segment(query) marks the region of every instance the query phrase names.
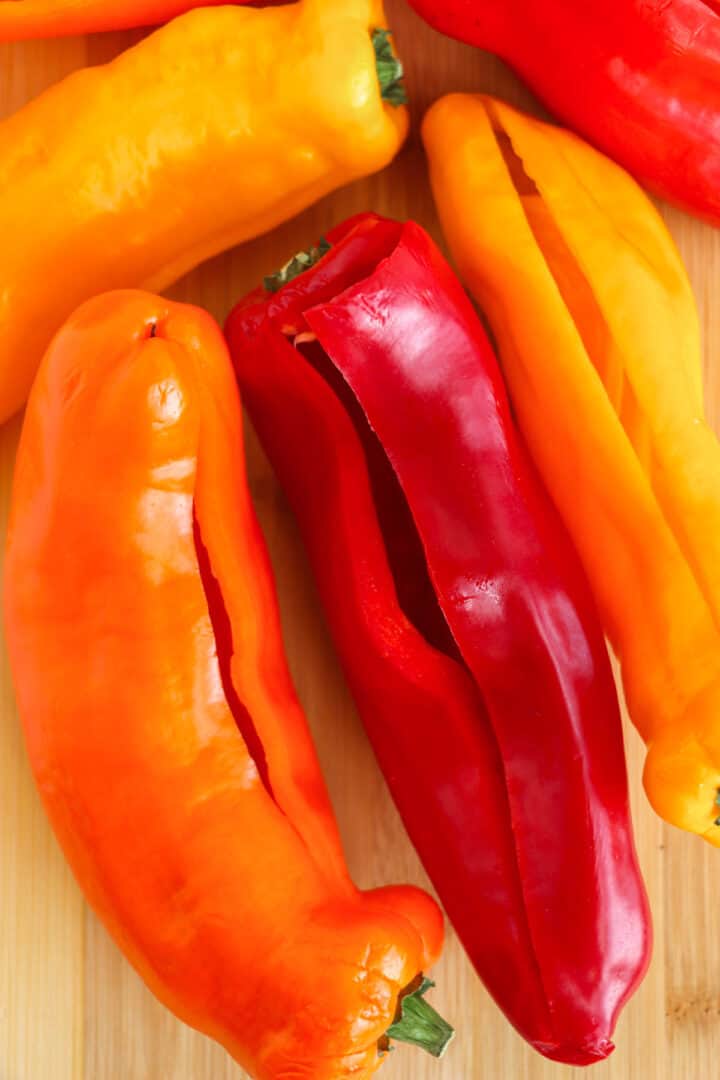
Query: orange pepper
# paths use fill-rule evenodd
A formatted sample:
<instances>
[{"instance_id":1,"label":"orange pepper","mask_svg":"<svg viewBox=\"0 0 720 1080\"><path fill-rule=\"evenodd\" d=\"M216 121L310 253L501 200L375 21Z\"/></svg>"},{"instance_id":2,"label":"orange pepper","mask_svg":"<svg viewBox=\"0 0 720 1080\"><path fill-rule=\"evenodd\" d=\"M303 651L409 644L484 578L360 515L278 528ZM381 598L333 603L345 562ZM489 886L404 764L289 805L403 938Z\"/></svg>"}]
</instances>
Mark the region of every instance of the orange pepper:
<instances>
[{"instance_id":1,"label":"orange pepper","mask_svg":"<svg viewBox=\"0 0 720 1080\"><path fill-rule=\"evenodd\" d=\"M704 415L699 324L693 295L681 258L657 211L635 181L614 163L570 133L531 118L489 98L451 94L434 105L423 122L433 187L448 243L471 292L484 307L497 340L514 407L530 449L582 557L609 636L620 659L629 712L649 748L643 780L651 803L665 819L720 846L720 446Z\"/></svg>"},{"instance_id":2,"label":"orange pepper","mask_svg":"<svg viewBox=\"0 0 720 1080\"><path fill-rule=\"evenodd\" d=\"M56 37L114 30L138 26L149 26L164 22L194 7L224 3L228 0L0 0L0 41L13 41L44 37Z\"/></svg>"},{"instance_id":3,"label":"orange pepper","mask_svg":"<svg viewBox=\"0 0 720 1080\"><path fill-rule=\"evenodd\" d=\"M101 296L82 307L56 337L38 375L29 403L18 455L5 572L6 630L17 697L35 777L54 828L85 894L123 951L158 997L186 1022L216 1039L258 1080L366 1078L380 1065L384 1034L412 1040L413 1030L392 1027L402 993L440 953L443 920L435 902L413 887L359 892L350 880L311 738L285 663L276 600L266 552L245 484L240 403L223 336L207 314L142 293L126 292ZM434 1052L442 1050L441 1023L427 1003L411 996L402 1003L436 1026Z\"/></svg>"},{"instance_id":4,"label":"orange pepper","mask_svg":"<svg viewBox=\"0 0 720 1080\"><path fill-rule=\"evenodd\" d=\"M295 4L259 10L229 5L195 10L176 19L106 65L77 71L0 124L0 237L0 423L25 401L37 366L54 333L80 303L104 290L136 286L159 292L205 259L269 230L334 189L385 166L398 151L408 127L399 84L401 72L384 35L376 32L387 25L380 0L304 0Z\"/></svg>"}]
</instances>

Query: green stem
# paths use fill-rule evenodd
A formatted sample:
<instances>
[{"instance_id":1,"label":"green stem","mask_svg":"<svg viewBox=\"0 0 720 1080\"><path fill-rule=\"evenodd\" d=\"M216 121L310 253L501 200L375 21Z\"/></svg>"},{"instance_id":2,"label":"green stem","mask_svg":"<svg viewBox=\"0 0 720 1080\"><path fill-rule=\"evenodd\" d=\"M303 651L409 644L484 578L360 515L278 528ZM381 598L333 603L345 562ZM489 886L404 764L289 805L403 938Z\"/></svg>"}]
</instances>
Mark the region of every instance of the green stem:
<instances>
[{"instance_id":1,"label":"green stem","mask_svg":"<svg viewBox=\"0 0 720 1080\"><path fill-rule=\"evenodd\" d=\"M280 270L264 278L264 286L267 291L273 293L277 292L285 285L312 267L330 250L331 246L325 237L322 237L317 245L306 251L297 252Z\"/></svg>"},{"instance_id":2,"label":"green stem","mask_svg":"<svg viewBox=\"0 0 720 1080\"><path fill-rule=\"evenodd\" d=\"M425 993L436 985L428 978L422 978L420 985L402 998L399 1004L399 1018L388 1028L387 1035L389 1039L418 1046L436 1058L441 1058L455 1034L454 1030L425 999Z\"/></svg>"},{"instance_id":3,"label":"green stem","mask_svg":"<svg viewBox=\"0 0 720 1080\"><path fill-rule=\"evenodd\" d=\"M720 789L718 789L718 793L716 797L715 804L720 807ZM714 822L715 826L720 826L720 815Z\"/></svg>"},{"instance_id":4,"label":"green stem","mask_svg":"<svg viewBox=\"0 0 720 1080\"><path fill-rule=\"evenodd\" d=\"M372 42L375 50L376 64L382 99L395 106L407 104L408 99L404 84L404 69L402 63L394 53L390 41L391 33L388 29L376 28L372 33Z\"/></svg>"}]
</instances>

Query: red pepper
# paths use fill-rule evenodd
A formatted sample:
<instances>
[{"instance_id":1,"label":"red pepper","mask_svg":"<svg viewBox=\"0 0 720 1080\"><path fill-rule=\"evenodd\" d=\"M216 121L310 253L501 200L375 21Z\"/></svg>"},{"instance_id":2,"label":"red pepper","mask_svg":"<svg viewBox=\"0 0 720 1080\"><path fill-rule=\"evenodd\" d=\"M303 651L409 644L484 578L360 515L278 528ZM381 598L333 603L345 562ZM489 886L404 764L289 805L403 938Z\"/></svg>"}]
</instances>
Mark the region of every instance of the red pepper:
<instances>
[{"instance_id":1,"label":"red pepper","mask_svg":"<svg viewBox=\"0 0 720 1080\"><path fill-rule=\"evenodd\" d=\"M720 3L716 0L606 0L602 4L585 0L410 0L418 12L443 33L499 54L530 86L547 107L568 124L631 171L645 185L663 197L720 224Z\"/></svg>"},{"instance_id":2,"label":"red pepper","mask_svg":"<svg viewBox=\"0 0 720 1080\"><path fill-rule=\"evenodd\" d=\"M329 233L328 243L284 267L280 283L321 260L274 293L259 289L236 308L227 324L231 350L247 408L296 513L347 678L400 812L457 931L490 992L520 1032L543 1054L561 1061L585 1064L607 1056L617 1015L647 969L651 938L647 903L632 841L619 710L604 640L578 560L519 439L490 343L457 280L423 229L364 215Z\"/></svg>"}]
</instances>

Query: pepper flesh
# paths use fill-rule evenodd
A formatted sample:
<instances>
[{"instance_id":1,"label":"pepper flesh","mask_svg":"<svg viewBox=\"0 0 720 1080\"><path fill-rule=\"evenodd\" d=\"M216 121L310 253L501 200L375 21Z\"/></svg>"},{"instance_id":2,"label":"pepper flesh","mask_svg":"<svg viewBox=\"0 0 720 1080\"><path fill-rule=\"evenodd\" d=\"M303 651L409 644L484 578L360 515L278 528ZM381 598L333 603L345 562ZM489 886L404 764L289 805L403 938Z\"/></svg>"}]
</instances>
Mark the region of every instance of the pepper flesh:
<instances>
[{"instance_id":1,"label":"pepper flesh","mask_svg":"<svg viewBox=\"0 0 720 1080\"><path fill-rule=\"evenodd\" d=\"M606 0L602 3L585 3L574 0L410 0L417 11L442 32L500 55L527 83L552 112L632 172L645 185L663 197L716 223L720 223L720 6L713 0Z\"/></svg>"},{"instance_id":2,"label":"pepper flesh","mask_svg":"<svg viewBox=\"0 0 720 1080\"><path fill-rule=\"evenodd\" d=\"M386 25L380 0L305 0L298 4L259 10L231 6L199 10L180 17L107 65L78 71L0 124L0 230L4 250L0 270L0 422L22 405L38 364L54 332L80 303L103 290L138 286L159 292L205 259L276 226L333 189L386 165L401 146L407 127L406 110L383 102L371 32Z\"/></svg>"},{"instance_id":3,"label":"pepper flesh","mask_svg":"<svg viewBox=\"0 0 720 1080\"><path fill-rule=\"evenodd\" d=\"M488 98L452 94L432 107L423 125L433 187L447 239L463 276L490 318L522 431L584 562L607 632L620 659L630 715L649 747L644 784L653 806L668 821L720 845L716 800L720 782L720 447L703 413L699 326L693 296L680 256L655 209L629 175L580 140ZM500 144L505 141L526 175L517 187Z\"/></svg>"},{"instance_id":4,"label":"pepper flesh","mask_svg":"<svg viewBox=\"0 0 720 1080\"><path fill-rule=\"evenodd\" d=\"M100 297L82 307L54 340L30 398L17 461L5 571L5 622L18 703L36 780L55 830L85 894L125 953L157 996L186 1022L217 1039L257 1080L368 1078L381 1063L378 1040L393 1022L400 993L440 951L443 921L435 902L417 889L401 888L359 893L349 878L313 745L284 660L277 606L267 555L245 484L239 399L225 344L217 327L203 312L131 291ZM266 761L265 777L242 734L251 727Z\"/></svg>"},{"instance_id":5,"label":"pepper flesh","mask_svg":"<svg viewBox=\"0 0 720 1080\"><path fill-rule=\"evenodd\" d=\"M342 664L399 810L455 928L486 985L514 1025L542 1054L582 1065L608 1056L616 1016L646 970L650 946L649 914L632 842L619 711L602 632L574 553L514 431L493 352L462 290L428 237L415 224L400 226L368 214L328 233L331 250L313 267L272 295L260 289L237 307L228 322L228 338L246 406L297 517Z\"/></svg>"}]
</instances>

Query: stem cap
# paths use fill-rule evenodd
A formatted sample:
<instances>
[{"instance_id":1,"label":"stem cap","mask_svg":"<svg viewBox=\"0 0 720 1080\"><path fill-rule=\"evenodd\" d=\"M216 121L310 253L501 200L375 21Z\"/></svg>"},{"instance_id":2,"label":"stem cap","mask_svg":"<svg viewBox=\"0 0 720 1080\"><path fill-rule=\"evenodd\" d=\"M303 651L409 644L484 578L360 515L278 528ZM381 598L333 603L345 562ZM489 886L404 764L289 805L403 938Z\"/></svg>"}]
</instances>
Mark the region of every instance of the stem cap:
<instances>
[{"instance_id":1,"label":"stem cap","mask_svg":"<svg viewBox=\"0 0 720 1080\"><path fill-rule=\"evenodd\" d=\"M424 977L417 988L404 996L399 1003L400 1017L387 1029L387 1038L418 1046L436 1058L442 1057L455 1034L454 1030L425 999L425 994L436 985L432 981Z\"/></svg>"},{"instance_id":2,"label":"stem cap","mask_svg":"<svg viewBox=\"0 0 720 1080\"><path fill-rule=\"evenodd\" d=\"M404 71L403 64L394 53L390 41L391 33L388 29L376 28L372 33L372 41L375 52L377 72L381 90L381 96L384 101L396 106L407 104L408 98L404 83Z\"/></svg>"},{"instance_id":3,"label":"stem cap","mask_svg":"<svg viewBox=\"0 0 720 1080\"><path fill-rule=\"evenodd\" d=\"M265 277L263 281L264 287L268 292L273 293L278 291L285 285L315 265L331 248L330 243L323 236L317 245L306 251L298 252L283 266L273 274Z\"/></svg>"}]
</instances>

